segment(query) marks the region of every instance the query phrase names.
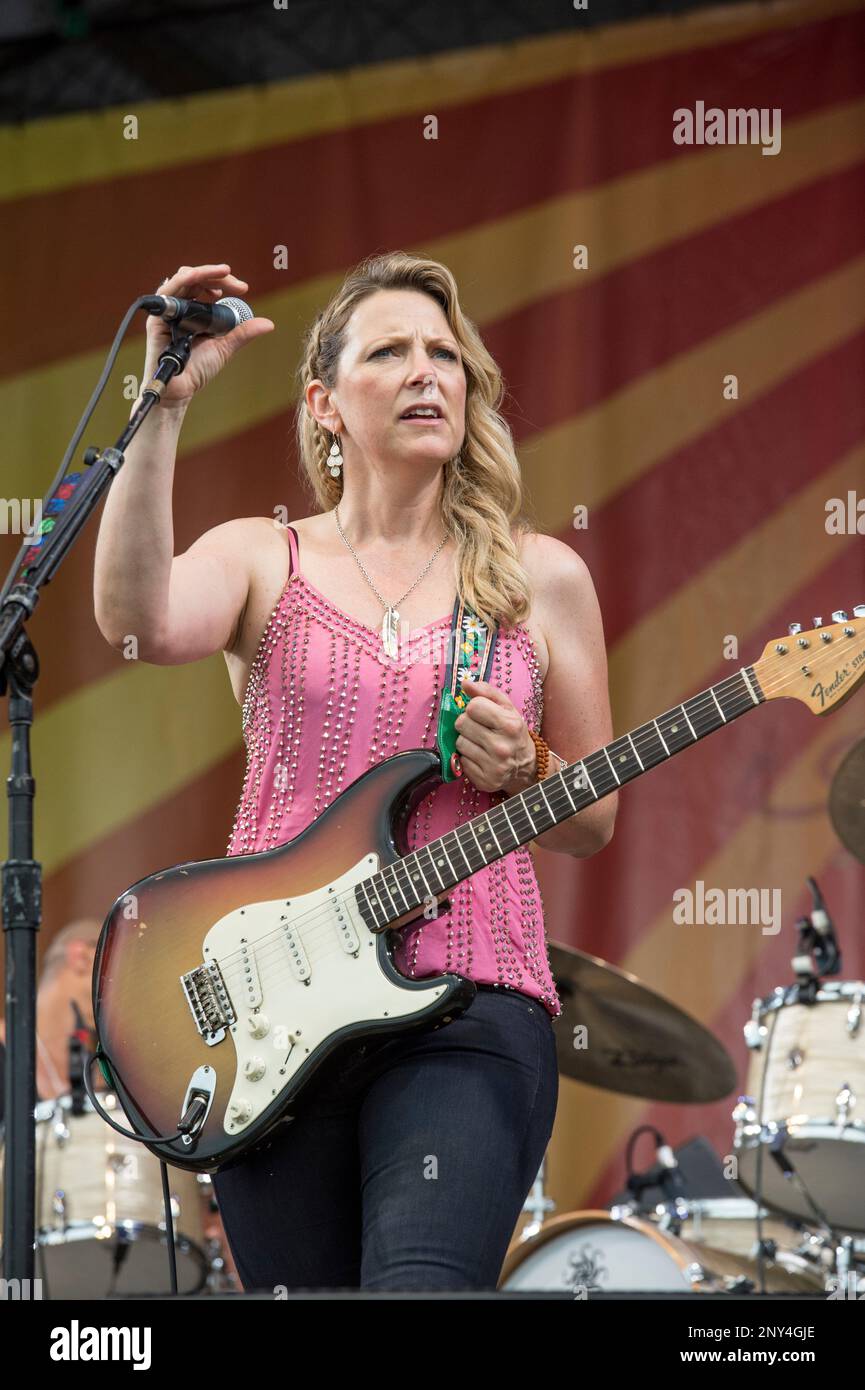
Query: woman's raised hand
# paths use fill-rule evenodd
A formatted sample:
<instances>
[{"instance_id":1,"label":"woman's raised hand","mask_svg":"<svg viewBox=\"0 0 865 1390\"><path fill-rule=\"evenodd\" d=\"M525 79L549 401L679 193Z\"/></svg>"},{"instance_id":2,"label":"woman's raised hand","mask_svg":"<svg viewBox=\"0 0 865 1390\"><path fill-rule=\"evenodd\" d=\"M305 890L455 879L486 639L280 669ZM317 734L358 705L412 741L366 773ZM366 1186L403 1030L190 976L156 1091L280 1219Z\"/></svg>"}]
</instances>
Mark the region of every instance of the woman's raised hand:
<instances>
[{"instance_id":1,"label":"woman's raised hand","mask_svg":"<svg viewBox=\"0 0 865 1390\"><path fill-rule=\"evenodd\" d=\"M187 404L192 396L216 376L238 349L253 339L274 329L274 323L267 318L253 317L222 336L194 335L188 361L182 373L172 378L163 392L162 406ZM158 286L157 294L213 303L224 297L243 297L249 288L246 282L233 275L227 263L182 267ZM159 355L171 341L170 325L158 316L149 316L146 327L147 344L142 390L157 368Z\"/></svg>"}]
</instances>

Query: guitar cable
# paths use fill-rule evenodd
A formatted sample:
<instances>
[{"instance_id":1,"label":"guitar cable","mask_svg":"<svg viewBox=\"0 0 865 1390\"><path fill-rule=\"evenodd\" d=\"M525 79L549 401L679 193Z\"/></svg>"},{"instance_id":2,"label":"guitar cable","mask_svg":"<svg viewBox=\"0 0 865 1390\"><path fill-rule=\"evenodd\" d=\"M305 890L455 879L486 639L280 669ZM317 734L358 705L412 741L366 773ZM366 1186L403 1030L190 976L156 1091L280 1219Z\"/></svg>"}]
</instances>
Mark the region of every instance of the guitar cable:
<instances>
[{"instance_id":1,"label":"guitar cable","mask_svg":"<svg viewBox=\"0 0 865 1390\"><path fill-rule=\"evenodd\" d=\"M116 1090L116 1086L109 1059L99 1044L94 1052L87 1054L83 1075L85 1086L89 1100L103 1120L124 1137L144 1143L155 1142L170 1144L183 1140L184 1136L182 1132L172 1136L138 1134L117 1123L105 1110L98 1101L92 1084L91 1069L94 1062L98 1061L105 1081ZM169 1266L170 1291L173 1296L178 1296L176 1251L167 1161L158 1155L161 1172L166 1238Z\"/></svg>"},{"instance_id":2,"label":"guitar cable","mask_svg":"<svg viewBox=\"0 0 865 1390\"><path fill-rule=\"evenodd\" d=\"M181 1141L186 1137L180 1126L184 1123L183 1118L178 1124L179 1133L172 1135L140 1134L125 1128L110 1117L96 1098L90 1074L94 1061L99 1061L103 1076L108 1084L116 1091L116 1085L107 1056L98 1045L95 1052L88 1055L84 1070L84 1082L88 1097L99 1115L114 1129L126 1138L144 1143L172 1144ZM189 1107L191 1111L193 1102Z\"/></svg>"}]
</instances>

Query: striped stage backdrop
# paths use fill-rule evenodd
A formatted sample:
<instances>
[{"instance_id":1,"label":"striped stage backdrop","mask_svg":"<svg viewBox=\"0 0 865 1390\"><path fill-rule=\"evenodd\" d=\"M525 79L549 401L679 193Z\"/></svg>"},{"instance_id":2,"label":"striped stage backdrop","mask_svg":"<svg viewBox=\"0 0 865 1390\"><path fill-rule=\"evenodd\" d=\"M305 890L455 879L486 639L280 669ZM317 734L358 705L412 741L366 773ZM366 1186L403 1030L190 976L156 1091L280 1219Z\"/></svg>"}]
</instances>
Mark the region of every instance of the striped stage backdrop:
<instances>
[{"instance_id":1,"label":"striped stage backdrop","mask_svg":"<svg viewBox=\"0 0 865 1390\"><path fill-rule=\"evenodd\" d=\"M370 251L403 248L446 261L509 384L507 411L541 528L578 548L593 573L604 615L615 729L621 733L754 659L788 624L865 601L862 535L827 529L827 502L865 496L865 14L861 4L792 0L634 23L11 127L0 130L5 332L0 342L3 496L38 500L48 486L126 306L180 264L227 260L278 330L247 349L188 412L174 491L176 551L233 515L307 514L290 436L299 333L351 265ZM769 705L623 792L614 842L587 863L537 851L549 935L627 968L711 1027L731 1050L744 1080L741 1029L753 997L789 980L794 921L807 904L804 875L817 875L842 933L846 977L865 976L863 869L838 843L825 808L832 773L865 728L865 692L824 722L793 701ZM36 694L37 851L45 873L43 942L75 915L99 916L134 879L176 862L224 854L243 773L240 719L221 657L173 669L126 661L100 637L91 611L95 518L30 627L44 666ZM727 1154L734 1098L707 1107L650 1106L563 1080L550 1177L560 1209L604 1203L621 1184L623 1143L635 1123L652 1119L673 1143L702 1132ZM784 927L674 925L673 893L696 885L781 889ZM779 109L782 145L675 143L675 110ZM141 370L144 327L138 324L83 443L113 443L129 411L122 381ZM19 542L3 536L4 571ZM9 735L4 729L0 768L8 775ZM725 639L738 640L738 659L725 657Z\"/></svg>"}]
</instances>

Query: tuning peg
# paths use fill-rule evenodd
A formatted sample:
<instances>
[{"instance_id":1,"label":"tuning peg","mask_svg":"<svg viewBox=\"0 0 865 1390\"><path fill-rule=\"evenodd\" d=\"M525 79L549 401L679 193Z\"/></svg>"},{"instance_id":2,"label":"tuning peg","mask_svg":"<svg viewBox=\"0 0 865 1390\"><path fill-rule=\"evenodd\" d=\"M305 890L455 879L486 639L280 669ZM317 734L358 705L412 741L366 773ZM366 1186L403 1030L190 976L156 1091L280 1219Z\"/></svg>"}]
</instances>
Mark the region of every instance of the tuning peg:
<instances>
[{"instance_id":1,"label":"tuning peg","mask_svg":"<svg viewBox=\"0 0 865 1390\"><path fill-rule=\"evenodd\" d=\"M796 635L802 631L801 623L793 622L788 625L788 633L791 635Z\"/></svg>"},{"instance_id":2,"label":"tuning peg","mask_svg":"<svg viewBox=\"0 0 865 1390\"><path fill-rule=\"evenodd\" d=\"M823 621L821 616L812 618L812 626L816 628L822 626Z\"/></svg>"},{"instance_id":3,"label":"tuning peg","mask_svg":"<svg viewBox=\"0 0 865 1390\"><path fill-rule=\"evenodd\" d=\"M858 604L854 606L853 613L854 617L865 617L865 604Z\"/></svg>"},{"instance_id":4,"label":"tuning peg","mask_svg":"<svg viewBox=\"0 0 865 1390\"><path fill-rule=\"evenodd\" d=\"M832 620L835 622L844 622L848 621L848 613L844 610L837 610L832 613Z\"/></svg>"}]
</instances>

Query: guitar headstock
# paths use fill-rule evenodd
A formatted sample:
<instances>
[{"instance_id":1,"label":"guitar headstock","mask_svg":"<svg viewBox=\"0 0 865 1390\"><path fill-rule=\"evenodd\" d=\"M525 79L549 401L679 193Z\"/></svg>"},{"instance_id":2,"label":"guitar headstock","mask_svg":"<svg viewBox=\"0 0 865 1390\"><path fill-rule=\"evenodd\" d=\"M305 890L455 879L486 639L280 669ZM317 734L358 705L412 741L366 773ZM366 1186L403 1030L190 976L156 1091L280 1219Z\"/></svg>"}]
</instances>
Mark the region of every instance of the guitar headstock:
<instances>
[{"instance_id":1,"label":"guitar headstock","mask_svg":"<svg viewBox=\"0 0 865 1390\"><path fill-rule=\"evenodd\" d=\"M798 623L790 624L788 636L768 642L754 669L766 700L783 697L799 699L817 714L824 714L843 703L854 691L865 675L865 603L854 606L852 619L842 610L833 612L831 625L823 626L821 618L815 618L813 628L804 632Z\"/></svg>"}]
</instances>

